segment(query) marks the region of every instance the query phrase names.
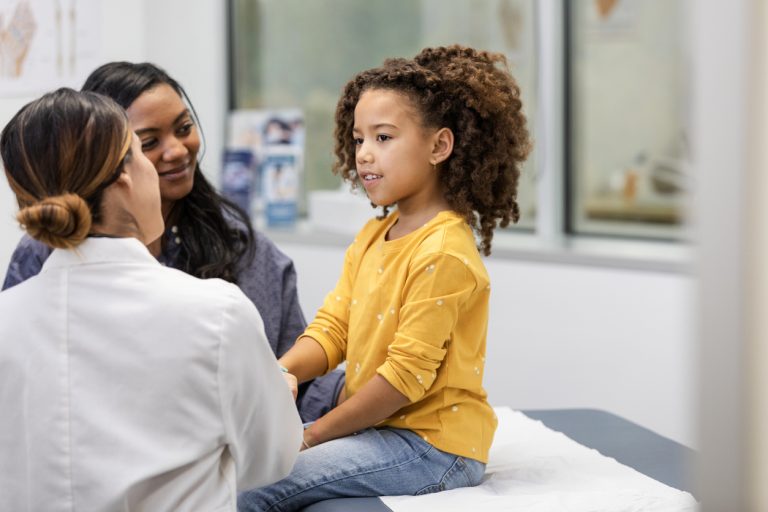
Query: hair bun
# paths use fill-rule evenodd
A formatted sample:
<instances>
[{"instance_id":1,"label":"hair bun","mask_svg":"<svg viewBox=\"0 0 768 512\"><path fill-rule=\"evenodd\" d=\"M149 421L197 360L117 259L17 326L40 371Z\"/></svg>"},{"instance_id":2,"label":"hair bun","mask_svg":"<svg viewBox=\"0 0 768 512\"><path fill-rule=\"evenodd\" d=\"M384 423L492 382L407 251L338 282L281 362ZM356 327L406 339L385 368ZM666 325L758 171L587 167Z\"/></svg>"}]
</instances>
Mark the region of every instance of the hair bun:
<instances>
[{"instance_id":1,"label":"hair bun","mask_svg":"<svg viewBox=\"0 0 768 512\"><path fill-rule=\"evenodd\" d=\"M77 246L84 240L90 231L92 220L91 211L83 198L75 194L69 193L45 198L20 210L16 217L18 221L31 237L55 248L69 249Z\"/></svg>"}]
</instances>

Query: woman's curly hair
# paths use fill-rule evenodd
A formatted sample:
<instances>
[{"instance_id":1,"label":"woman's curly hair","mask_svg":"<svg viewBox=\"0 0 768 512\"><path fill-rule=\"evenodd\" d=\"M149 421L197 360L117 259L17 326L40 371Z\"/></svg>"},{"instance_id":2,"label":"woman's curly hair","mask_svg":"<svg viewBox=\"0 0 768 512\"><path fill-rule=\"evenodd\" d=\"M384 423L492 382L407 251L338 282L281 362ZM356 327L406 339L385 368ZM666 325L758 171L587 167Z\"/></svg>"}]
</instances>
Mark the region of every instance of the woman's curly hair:
<instances>
[{"instance_id":1,"label":"woman's curly hair","mask_svg":"<svg viewBox=\"0 0 768 512\"><path fill-rule=\"evenodd\" d=\"M500 54L455 45L447 47L425 48L413 59L387 59L382 66L361 72L346 84L336 110L335 149L336 161L332 171L358 186L353 133L354 110L363 92L374 89L391 90L405 94L418 110L424 128L450 128L455 136L452 155L440 165L440 178L446 192L446 198L452 209L462 215L480 238L479 248L485 256L490 254L493 231L497 225L503 227L518 220L517 188L522 164L530 151L531 146L518 86L508 70L505 56Z\"/></svg>"}]
</instances>

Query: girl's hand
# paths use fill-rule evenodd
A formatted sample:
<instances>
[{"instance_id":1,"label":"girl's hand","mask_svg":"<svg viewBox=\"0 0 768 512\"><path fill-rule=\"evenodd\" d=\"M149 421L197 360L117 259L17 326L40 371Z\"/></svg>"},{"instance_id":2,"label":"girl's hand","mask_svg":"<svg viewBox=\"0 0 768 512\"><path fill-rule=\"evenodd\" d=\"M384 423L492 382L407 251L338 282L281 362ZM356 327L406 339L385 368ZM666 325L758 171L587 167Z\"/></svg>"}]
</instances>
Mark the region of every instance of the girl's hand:
<instances>
[{"instance_id":1,"label":"girl's hand","mask_svg":"<svg viewBox=\"0 0 768 512\"><path fill-rule=\"evenodd\" d=\"M304 430L302 449L307 449L322 443L357 432L377 424L410 403L408 398L387 382L385 378L377 374L356 393L348 397L338 397L345 401L314 422Z\"/></svg>"},{"instance_id":2,"label":"girl's hand","mask_svg":"<svg viewBox=\"0 0 768 512\"><path fill-rule=\"evenodd\" d=\"M300 448L300 452L308 449L312 447L311 446L307 441L306 438L306 434L303 438L301 447Z\"/></svg>"}]
</instances>

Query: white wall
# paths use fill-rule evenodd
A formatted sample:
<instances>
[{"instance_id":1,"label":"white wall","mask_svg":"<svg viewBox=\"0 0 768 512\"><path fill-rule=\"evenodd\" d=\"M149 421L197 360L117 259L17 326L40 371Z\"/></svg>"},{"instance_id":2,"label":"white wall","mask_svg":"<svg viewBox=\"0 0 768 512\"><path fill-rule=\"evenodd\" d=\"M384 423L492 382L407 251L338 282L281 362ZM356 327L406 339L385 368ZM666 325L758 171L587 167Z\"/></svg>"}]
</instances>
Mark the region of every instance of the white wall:
<instances>
[{"instance_id":1,"label":"white wall","mask_svg":"<svg viewBox=\"0 0 768 512\"><path fill-rule=\"evenodd\" d=\"M693 284L689 277L663 272L605 269L585 266L492 259L486 261L492 284L487 366L484 382L492 404L524 409L587 407L605 409L685 444L695 445L691 406L695 398L692 386L696 354L690 331ZM300 301L309 320L334 285L343 260L343 248L282 243L281 248L294 259L299 276Z\"/></svg>"}]
</instances>

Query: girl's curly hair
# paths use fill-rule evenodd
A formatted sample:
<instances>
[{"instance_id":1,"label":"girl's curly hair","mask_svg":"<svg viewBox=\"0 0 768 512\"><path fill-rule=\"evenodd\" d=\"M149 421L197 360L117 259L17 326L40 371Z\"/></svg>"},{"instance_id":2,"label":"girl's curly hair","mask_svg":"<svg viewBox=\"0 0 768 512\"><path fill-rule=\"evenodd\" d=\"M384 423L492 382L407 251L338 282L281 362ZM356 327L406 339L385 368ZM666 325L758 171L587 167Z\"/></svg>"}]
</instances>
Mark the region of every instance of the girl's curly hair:
<instances>
[{"instance_id":1,"label":"girl's curly hair","mask_svg":"<svg viewBox=\"0 0 768 512\"><path fill-rule=\"evenodd\" d=\"M450 128L454 135L454 147L451 156L439 166L439 175L452 209L462 215L480 238L479 248L485 256L490 254L493 231L497 226L506 227L509 223L518 221L517 189L521 166L530 151L531 146L518 86L508 70L505 56L500 54L455 45L447 47L425 48L413 59L387 59L382 66L359 73L346 84L336 110L335 149L336 160L332 171L357 186L358 182L353 134L354 110L363 92L374 89L391 90L405 94L417 109L424 128Z\"/></svg>"}]
</instances>

